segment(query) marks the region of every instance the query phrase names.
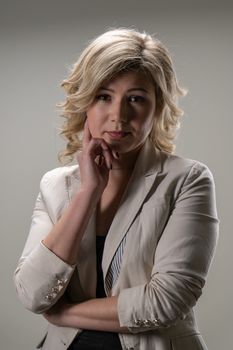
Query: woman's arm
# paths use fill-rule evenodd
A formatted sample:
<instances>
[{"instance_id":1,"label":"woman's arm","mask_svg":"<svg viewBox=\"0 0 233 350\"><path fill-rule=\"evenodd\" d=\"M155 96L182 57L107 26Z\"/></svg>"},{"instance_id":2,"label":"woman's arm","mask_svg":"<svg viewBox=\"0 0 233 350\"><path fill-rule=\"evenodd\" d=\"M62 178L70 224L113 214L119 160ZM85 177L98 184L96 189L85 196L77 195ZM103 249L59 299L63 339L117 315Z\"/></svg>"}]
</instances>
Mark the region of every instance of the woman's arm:
<instances>
[{"instance_id":1,"label":"woman's arm","mask_svg":"<svg viewBox=\"0 0 233 350\"><path fill-rule=\"evenodd\" d=\"M187 315L200 297L215 250L218 236L219 223L216 210L215 191L214 183L212 175L207 167L199 163L195 163L192 167L187 175L180 191L172 212L165 226L157 245L154 257L154 265L151 273L151 277L148 283L122 290L118 296L118 314L121 327L128 327L133 333L142 332L148 329L169 327L186 318Z\"/></svg>"},{"instance_id":2,"label":"woman's arm","mask_svg":"<svg viewBox=\"0 0 233 350\"><path fill-rule=\"evenodd\" d=\"M76 263L77 259L78 252L81 241L89 220L95 208L97 195L92 189L83 189L81 188L75 196L69 206L60 219L57 223L42 241L44 245L61 259L67 263L67 264L72 265Z\"/></svg>"},{"instance_id":3,"label":"woman's arm","mask_svg":"<svg viewBox=\"0 0 233 350\"><path fill-rule=\"evenodd\" d=\"M125 327L120 327L117 310L117 296L112 297L93 299L77 304L70 304L59 302L48 311L44 315L48 322L58 326L69 327L84 329L103 331L107 331L125 333L130 331Z\"/></svg>"},{"instance_id":4,"label":"woman's arm","mask_svg":"<svg viewBox=\"0 0 233 350\"><path fill-rule=\"evenodd\" d=\"M110 165L112 159L112 155L107 145L101 139L91 139L87 129L84 135L84 149L79 156L79 162L81 178L81 182L79 190L74 197L67 209L63 212L65 205L67 194L65 186L64 171L60 168L44 176L41 182L41 192L37 199L35 209L33 213L31 228L24 250L14 274L14 280L18 296L21 301L26 308L36 313L43 313L56 303L63 294L73 273L78 253L80 243L94 209L107 183ZM105 160L98 164L96 162L96 157L103 154ZM49 203L44 199L48 197L55 207L51 209ZM62 212L59 220L57 212Z\"/></svg>"},{"instance_id":5,"label":"woman's arm","mask_svg":"<svg viewBox=\"0 0 233 350\"><path fill-rule=\"evenodd\" d=\"M81 179L81 186L80 190L76 195L68 208L58 222L48 234L43 241L46 247L55 253L59 257L66 262L71 265L76 263L80 243L90 218L108 182L109 170L110 170L113 157L107 144L101 139L94 139L91 137L87 122L84 129L83 144L83 151L79 153L78 160L80 168ZM96 157L100 154L104 161L99 164L96 163Z\"/></svg>"}]
</instances>

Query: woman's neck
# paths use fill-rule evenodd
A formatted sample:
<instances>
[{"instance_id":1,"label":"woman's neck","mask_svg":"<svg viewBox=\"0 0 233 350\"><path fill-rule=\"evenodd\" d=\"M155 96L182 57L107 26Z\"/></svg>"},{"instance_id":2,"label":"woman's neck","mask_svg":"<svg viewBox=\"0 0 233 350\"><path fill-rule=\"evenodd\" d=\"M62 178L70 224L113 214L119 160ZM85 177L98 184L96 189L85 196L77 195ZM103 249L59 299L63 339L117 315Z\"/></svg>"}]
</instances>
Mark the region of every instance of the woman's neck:
<instances>
[{"instance_id":1,"label":"woman's neck","mask_svg":"<svg viewBox=\"0 0 233 350\"><path fill-rule=\"evenodd\" d=\"M112 168L110 172L110 175L116 175L116 177L118 173L121 174L131 174L134 168L140 149L136 150L136 151L128 153L124 153L120 154L118 159L114 159L112 164Z\"/></svg>"}]
</instances>

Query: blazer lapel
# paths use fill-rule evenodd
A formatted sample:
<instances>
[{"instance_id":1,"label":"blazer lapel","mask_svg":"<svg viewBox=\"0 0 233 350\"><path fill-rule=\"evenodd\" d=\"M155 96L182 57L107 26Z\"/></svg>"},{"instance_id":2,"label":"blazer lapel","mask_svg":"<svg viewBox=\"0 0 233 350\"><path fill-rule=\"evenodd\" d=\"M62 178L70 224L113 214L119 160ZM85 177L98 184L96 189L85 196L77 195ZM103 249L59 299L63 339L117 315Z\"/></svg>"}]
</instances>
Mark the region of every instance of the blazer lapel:
<instances>
[{"instance_id":1,"label":"blazer lapel","mask_svg":"<svg viewBox=\"0 0 233 350\"><path fill-rule=\"evenodd\" d=\"M129 229L133 221L144 202L151 188L155 181L158 172L159 172L161 164L159 160L159 154L148 140L143 147L139 155L131 178L122 199L107 236L105 246L102 263L104 278L105 279L113 257L119 245Z\"/></svg>"}]
</instances>

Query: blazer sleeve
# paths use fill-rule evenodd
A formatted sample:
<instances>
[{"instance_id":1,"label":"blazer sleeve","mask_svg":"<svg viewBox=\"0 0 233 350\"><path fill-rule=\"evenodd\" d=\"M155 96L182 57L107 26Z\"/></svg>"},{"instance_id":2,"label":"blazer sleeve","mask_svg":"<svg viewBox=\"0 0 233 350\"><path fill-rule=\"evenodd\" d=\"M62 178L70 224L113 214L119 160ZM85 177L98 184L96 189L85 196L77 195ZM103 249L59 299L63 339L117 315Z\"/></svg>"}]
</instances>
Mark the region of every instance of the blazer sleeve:
<instances>
[{"instance_id":1,"label":"blazer sleeve","mask_svg":"<svg viewBox=\"0 0 233 350\"><path fill-rule=\"evenodd\" d=\"M218 237L218 229L219 223L216 210L214 181L212 175L207 167L199 163L195 163L187 175L166 225L161 236L156 249L154 259L154 263L150 280L145 284L122 290L119 295L118 300L118 314L121 327L127 327L132 333L143 332L146 330L156 329L170 326L176 324L180 319L184 319L200 297L214 253Z\"/></svg>"},{"instance_id":2,"label":"blazer sleeve","mask_svg":"<svg viewBox=\"0 0 233 350\"><path fill-rule=\"evenodd\" d=\"M51 251L41 242L42 240L52 228L54 224L48 211L44 198L43 193L50 190L49 183L55 183L50 179L52 174L45 174L41 181L40 188L40 192L37 198L32 217L32 220L30 230L22 255L19 260L18 265L14 273L14 281L17 294L20 300L25 307L35 313L42 313L49 309L63 295L74 270L75 266L70 266Z\"/></svg>"}]
</instances>

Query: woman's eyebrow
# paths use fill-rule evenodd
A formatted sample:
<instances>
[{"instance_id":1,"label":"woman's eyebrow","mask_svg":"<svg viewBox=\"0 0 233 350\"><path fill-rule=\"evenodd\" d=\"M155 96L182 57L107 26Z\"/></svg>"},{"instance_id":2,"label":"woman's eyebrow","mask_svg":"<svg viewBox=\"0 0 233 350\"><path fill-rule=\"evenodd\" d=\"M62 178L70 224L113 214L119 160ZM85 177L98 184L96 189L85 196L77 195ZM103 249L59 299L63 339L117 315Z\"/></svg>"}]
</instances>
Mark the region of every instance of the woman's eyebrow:
<instances>
[{"instance_id":1,"label":"woman's eyebrow","mask_svg":"<svg viewBox=\"0 0 233 350\"><path fill-rule=\"evenodd\" d=\"M136 91L141 91L147 93L148 93L150 92L146 89L142 87L133 87L135 88L128 89L127 92ZM109 91L114 93L115 91L115 90L108 88L102 86L102 87L99 88L99 90L104 90Z\"/></svg>"},{"instance_id":2,"label":"woman's eyebrow","mask_svg":"<svg viewBox=\"0 0 233 350\"><path fill-rule=\"evenodd\" d=\"M104 90L112 92L116 92L112 89L108 88L102 86L102 87L99 88L99 90Z\"/></svg>"},{"instance_id":3,"label":"woman's eyebrow","mask_svg":"<svg viewBox=\"0 0 233 350\"><path fill-rule=\"evenodd\" d=\"M141 91L147 93L148 93L148 90L142 87L134 87L136 88L132 88L128 90L129 92L134 91Z\"/></svg>"}]
</instances>

